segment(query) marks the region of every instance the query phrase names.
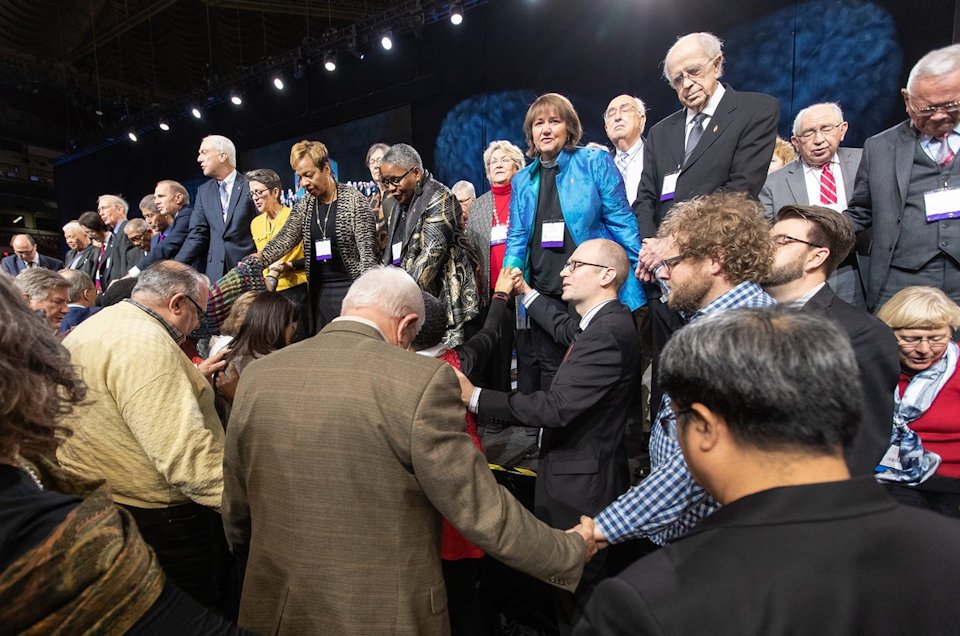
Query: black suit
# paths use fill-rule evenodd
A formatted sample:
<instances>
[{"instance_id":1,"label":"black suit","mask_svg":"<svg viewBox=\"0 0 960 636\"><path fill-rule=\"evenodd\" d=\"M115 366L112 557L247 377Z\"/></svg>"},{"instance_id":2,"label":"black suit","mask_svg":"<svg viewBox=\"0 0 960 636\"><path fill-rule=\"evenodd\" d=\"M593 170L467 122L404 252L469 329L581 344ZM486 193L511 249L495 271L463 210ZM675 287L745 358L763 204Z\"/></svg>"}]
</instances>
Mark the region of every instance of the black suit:
<instances>
[{"instance_id":1,"label":"black suit","mask_svg":"<svg viewBox=\"0 0 960 636\"><path fill-rule=\"evenodd\" d=\"M127 221L125 218L117 227L115 232L111 232L106 254L107 258L102 265L100 277L102 288L106 289L112 281L122 279L129 271L143 256L142 250L131 242L124 230Z\"/></svg>"},{"instance_id":2,"label":"black suit","mask_svg":"<svg viewBox=\"0 0 960 636\"><path fill-rule=\"evenodd\" d=\"M153 237L157 241L148 254L141 258L137 265L138 270L142 271L157 261L173 259L178 255L189 233L192 210L189 206L184 206L176 214L170 227L166 230L164 240L158 241L159 234ZM202 264L200 260L185 263L197 269Z\"/></svg>"},{"instance_id":3,"label":"black suit","mask_svg":"<svg viewBox=\"0 0 960 636\"><path fill-rule=\"evenodd\" d=\"M69 269L73 269L87 273L93 279L99 255L99 249L90 242L87 247L79 251L71 249L67 252L65 259L65 267Z\"/></svg>"},{"instance_id":4,"label":"black suit","mask_svg":"<svg viewBox=\"0 0 960 636\"><path fill-rule=\"evenodd\" d=\"M805 304L805 309L819 309L825 315L839 324L848 334L857 360L864 397L864 407L863 418L852 443L845 451L845 457L852 476L871 476L890 443L893 422L893 394L899 380L900 372L898 344L892 330L884 323L864 310L853 306L836 296L829 285L825 285Z\"/></svg>"},{"instance_id":5,"label":"black suit","mask_svg":"<svg viewBox=\"0 0 960 636\"><path fill-rule=\"evenodd\" d=\"M674 203L700 195L720 191L747 192L756 199L765 181L775 142L779 117L779 103L766 94L738 92L727 85L713 116L707 120L702 137L687 161L683 163L687 112L685 108L667 117L651 128L644 149L644 167L638 192L633 209L638 218L641 237L652 237ZM659 201L664 177L677 171L682 163L674 198L666 201Z\"/></svg>"},{"instance_id":6,"label":"black suit","mask_svg":"<svg viewBox=\"0 0 960 636\"><path fill-rule=\"evenodd\" d=\"M956 634L960 625L960 608L956 591L960 585L960 523L942 516L896 504L871 478L771 489L742 498L720 509L684 536L662 550L635 563L617 577L602 582L589 601L584 619L575 627L577 636L631 634L816 634L820 636L859 634Z\"/></svg>"}]
</instances>

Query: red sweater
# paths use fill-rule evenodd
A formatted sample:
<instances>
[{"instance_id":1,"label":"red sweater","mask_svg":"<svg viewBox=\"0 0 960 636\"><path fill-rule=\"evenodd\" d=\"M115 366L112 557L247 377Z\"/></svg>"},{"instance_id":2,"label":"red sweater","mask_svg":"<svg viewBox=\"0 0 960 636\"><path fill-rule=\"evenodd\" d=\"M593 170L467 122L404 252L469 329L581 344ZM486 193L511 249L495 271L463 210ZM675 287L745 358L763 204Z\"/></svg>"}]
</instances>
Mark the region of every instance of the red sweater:
<instances>
[{"instance_id":1,"label":"red sweater","mask_svg":"<svg viewBox=\"0 0 960 636\"><path fill-rule=\"evenodd\" d=\"M960 479L960 372L954 372L932 403L929 409L908 425L920 436L925 449L935 452L940 455L943 461L936 474L939 476ZM902 372L899 384L899 395L902 396L912 376Z\"/></svg>"},{"instance_id":2,"label":"red sweater","mask_svg":"<svg viewBox=\"0 0 960 636\"><path fill-rule=\"evenodd\" d=\"M494 201L494 213L492 217L492 225L509 225L509 210L511 195L511 184L508 182L502 185L491 185ZM506 247L506 242L490 246L490 288L493 289L498 279L503 263Z\"/></svg>"}]
</instances>

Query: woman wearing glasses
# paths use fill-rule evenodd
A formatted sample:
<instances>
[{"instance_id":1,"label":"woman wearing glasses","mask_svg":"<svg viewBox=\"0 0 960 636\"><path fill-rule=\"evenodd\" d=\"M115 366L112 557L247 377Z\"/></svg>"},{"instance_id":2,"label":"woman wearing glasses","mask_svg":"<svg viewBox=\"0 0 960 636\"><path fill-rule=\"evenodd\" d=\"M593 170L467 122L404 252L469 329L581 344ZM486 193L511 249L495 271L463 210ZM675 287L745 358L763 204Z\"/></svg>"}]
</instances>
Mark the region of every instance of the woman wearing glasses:
<instances>
[{"instance_id":1,"label":"woman wearing glasses","mask_svg":"<svg viewBox=\"0 0 960 636\"><path fill-rule=\"evenodd\" d=\"M307 335L313 335L339 315L342 301L351 283L365 271L377 265L378 248L375 223L370 213L368 200L357 190L337 182L333 176L326 145L316 141L300 141L291 148L290 162L307 194L297 202L287 222L260 252L260 258L267 263L274 263L302 243L307 287Z\"/></svg>"},{"instance_id":2,"label":"woman wearing glasses","mask_svg":"<svg viewBox=\"0 0 960 636\"><path fill-rule=\"evenodd\" d=\"M901 378L895 394L894 425L890 448L880 462L878 478L891 485L891 494L905 503L933 510L960 518L960 419L960 375L957 371L960 348L951 338L953 331L960 327L960 308L939 289L919 286L906 288L895 294L878 312L878 317L894 330L900 350Z\"/></svg>"}]
</instances>

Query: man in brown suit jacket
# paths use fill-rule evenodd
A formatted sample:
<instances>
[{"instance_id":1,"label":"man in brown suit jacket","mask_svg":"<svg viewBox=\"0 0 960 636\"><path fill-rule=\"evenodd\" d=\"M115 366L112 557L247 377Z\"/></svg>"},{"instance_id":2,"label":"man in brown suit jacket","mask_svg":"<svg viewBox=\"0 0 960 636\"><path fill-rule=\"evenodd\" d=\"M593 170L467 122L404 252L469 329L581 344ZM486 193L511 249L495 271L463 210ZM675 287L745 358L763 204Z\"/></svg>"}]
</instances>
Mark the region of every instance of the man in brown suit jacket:
<instances>
[{"instance_id":1,"label":"man in brown suit jacket","mask_svg":"<svg viewBox=\"0 0 960 636\"><path fill-rule=\"evenodd\" d=\"M448 634L449 626L439 551L440 517L446 517L477 545L506 564L571 592L580 580L584 561L596 548L576 534L551 529L536 519L493 479L486 462L465 431L464 411L454 370L440 361L406 352L423 318L423 300L417 284L399 268L376 268L357 279L344 301L343 315L316 336L255 361L243 371L228 429L224 463L223 515L228 539L237 554L248 557L239 618L241 626L263 634ZM586 517L581 533L593 532Z\"/></svg>"}]
</instances>

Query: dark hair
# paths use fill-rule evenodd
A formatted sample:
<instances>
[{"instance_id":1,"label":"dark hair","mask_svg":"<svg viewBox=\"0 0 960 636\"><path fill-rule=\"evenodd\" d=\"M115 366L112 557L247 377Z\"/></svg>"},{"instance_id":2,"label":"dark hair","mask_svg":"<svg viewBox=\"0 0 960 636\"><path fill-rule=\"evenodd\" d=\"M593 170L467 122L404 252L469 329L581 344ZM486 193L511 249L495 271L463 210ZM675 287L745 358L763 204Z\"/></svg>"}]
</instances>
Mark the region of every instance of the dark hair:
<instances>
[{"instance_id":1,"label":"dark hair","mask_svg":"<svg viewBox=\"0 0 960 636\"><path fill-rule=\"evenodd\" d=\"M287 327L299 320L299 308L296 303L277 292L266 291L259 294L251 303L236 338L231 344L231 352L227 359L240 355L249 355L253 357L263 356L286 346L285 333Z\"/></svg>"},{"instance_id":2,"label":"dark hair","mask_svg":"<svg viewBox=\"0 0 960 636\"><path fill-rule=\"evenodd\" d=\"M61 419L85 398L87 390L71 362L70 355L42 319L23 302L21 294L6 277L0 277L0 393L3 397L0 407L0 456L10 458L19 447L21 456L32 457L42 453L52 456L60 440L71 434L71 430L61 424Z\"/></svg>"},{"instance_id":3,"label":"dark hair","mask_svg":"<svg viewBox=\"0 0 960 636\"><path fill-rule=\"evenodd\" d=\"M423 292L424 308L424 316L420 330L412 343L414 349L421 350L430 348L440 343L446 330L447 318L443 305L436 297L427 292Z\"/></svg>"},{"instance_id":4,"label":"dark hair","mask_svg":"<svg viewBox=\"0 0 960 636\"><path fill-rule=\"evenodd\" d=\"M274 170L267 168L262 168L249 171L245 175L246 179L250 182L256 181L264 185L269 190L278 189L282 188L280 176Z\"/></svg>"},{"instance_id":5,"label":"dark hair","mask_svg":"<svg viewBox=\"0 0 960 636\"><path fill-rule=\"evenodd\" d=\"M722 416L736 441L743 445L771 451L798 451L822 455L837 453L851 441L861 418L863 399L857 364L849 338L833 321L816 313L779 306L769 308L731 309L711 314L677 331L671 338L662 352L659 376L662 387L677 407L686 408L697 401Z\"/></svg>"},{"instance_id":6,"label":"dark hair","mask_svg":"<svg viewBox=\"0 0 960 636\"><path fill-rule=\"evenodd\" d=\"M848 220L842 215L830 209L821 206L799 205L789 205L781 207L777 214L776 222L789 219L801 219L809 222L811 226L808 231L808 240L812 243L825 247L830 250L830 257L825 261L826 274L832 274L848 255L855 243L855 236Z\"/></svg>"},{"instance_id":7,"label":"dark hair","mask_svg":"<svg viewBox=\"0 0 960 636\"><path fill-rule=\"evenodd\" d=\"M101 233L109 230L96 211L88 211L81 214L78 219L78 223L82 226L95 232Z\"/></svg>"}]
</instances>

